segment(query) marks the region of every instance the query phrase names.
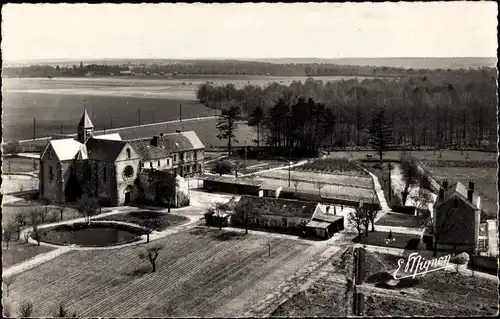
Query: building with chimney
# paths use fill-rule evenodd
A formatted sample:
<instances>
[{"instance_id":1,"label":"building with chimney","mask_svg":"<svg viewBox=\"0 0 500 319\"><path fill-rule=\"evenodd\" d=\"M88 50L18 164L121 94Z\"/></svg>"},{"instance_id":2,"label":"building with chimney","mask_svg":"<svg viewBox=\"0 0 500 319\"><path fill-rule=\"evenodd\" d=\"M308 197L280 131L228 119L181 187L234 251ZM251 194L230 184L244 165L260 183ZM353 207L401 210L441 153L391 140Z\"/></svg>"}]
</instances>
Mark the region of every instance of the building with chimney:
<instances>
[{"instance_id":1,"label":"building with chimney","mask_svg":"<svg viewBox=\"0 0 500 319\"><path fill-rule=\"evenodd\" d=\"M159 189L154 185L144 185L144 183L158 183L158 176L154 174L155 169L161 171L165 174L159 176L174 175L167 180L174 181L172 206L177 207L189 203L188 194L177 194L181 192L185 193L185 182L182 177L199 173L203 168L203 145L197 136L195 132L181 132L156 136L152 138L128 141L122 140L120 134L94 135L94 126L85 109L77 128L76 137L65 138L61 136L50 140L40 157L39 174L39 184L40 198L55 203L74 202L83 194L96 197L102 205L118 206L139 200L144 194L138 189ZM158 197L165 198L166 194L158 194ZM155 175L155 179L149 176Z\"/></svg>"},{"instance_id":2,"label":"building with chimney","mask_svg":"<svg viewBox=\"0 0 500 319\"><path fill-rule=\"evenodd\" d=\"M433 242L437 242L437 246L438 250L474 253L478 251L479 241L480 214L481 208L481 198L474 192L474 181L469 181L468 187L458 181L448 186L448 181L445 180L440 189L436 201L433 206L432 217L434 230L432 232Z\"/></svg>"}]
</instances>

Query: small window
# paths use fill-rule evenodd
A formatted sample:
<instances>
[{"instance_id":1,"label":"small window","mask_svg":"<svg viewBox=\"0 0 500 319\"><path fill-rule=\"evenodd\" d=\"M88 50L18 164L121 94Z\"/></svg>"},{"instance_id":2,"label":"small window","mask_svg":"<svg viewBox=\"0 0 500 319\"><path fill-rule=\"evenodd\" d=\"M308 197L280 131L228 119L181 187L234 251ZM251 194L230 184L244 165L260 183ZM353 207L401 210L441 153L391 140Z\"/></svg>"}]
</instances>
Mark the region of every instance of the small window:
<instances>
[{"instance_id":1,"label":"small window","mask_svg":"<svg viewBox=\"0 0 500 319\"><path fill-rule=\"evenodd\" d=\"M181 161L184 159L184 154L183 153L179 153L179 157Z\"/></svg>"},{"instance_id":2,"label":"small window","mask_svg":"<svg viewBox=\"0 0 500 319\"><path fill-rule=\"evenodd\" d=\"M153 168L153 164L154 163L150 162L150 168Z\"/></svg>"},{"instance_id":3,"label":"small window","mask_svg":"<svg viewBox=\"0 0 500 319\"><path fill-rule=\"evenodd\" d=\"M197 153L198 152L194 151L194 161L197 161Z\"/></svg>"},{"instance_id":4,"label":"small window","mask_svg":"<svg viewBox=\"0 0 500 319\"><path fill-rule=\"evenodd\" d=\"M127 159L130 159L131 158L131 154L130 149L125 150L127 151Z\"/></svg>"},{"instance_id":5,"label":"small window","mask_svg":"<svg viewBox=\"0 0 500 319\"><path fill-rule=\"evenodd\" d=\"M456 197L454 200L454 208L458 208L458 200Z\"/></svg>"},{"instance_id":6,"label":"small window","mask_svg":"<svg viewBox=\"0 0 500 319\"><path fill-rule=\"evenodd\" d=\"M160 161L158 161L158 167L160 167Z\"/></svg>"},{"instance_id":7,"label":"small window","mask_svg":"<svg viewBox=\"0 0 500 319\"><path fill-rule=\"evenodd\" d=\"M178 161L177 160L177 156L178 155L174 154L174 162Z\"/></svg>"},{"instance_id":8,"label":"small window","mask_svg":"<svg viewBox=\"0 0 500 319\"><path fill-rule=\"evenodd\" d=\"M167 159L167 165L170 166L170 159Z\"/></svg>"},{"instance_id":9,"label":"small window","mask_svg":"<svg viewBox=\"0 0 500 319\"><path fill-rule=\"evenodd\" d=\"M105 166L103 169L103 179L106 184L107 178L107 171Z\"/></svg>"},{"instance_id":10,"label":"small window","mask_svg":"<svg viewBox=\"0 0 500 319\"><path fill-rule=\"evenodd\" d=\"M49 180L52 181L54 177L53 171L53 167L51 166L49 166Z\"/></svg>"}]
</instances>

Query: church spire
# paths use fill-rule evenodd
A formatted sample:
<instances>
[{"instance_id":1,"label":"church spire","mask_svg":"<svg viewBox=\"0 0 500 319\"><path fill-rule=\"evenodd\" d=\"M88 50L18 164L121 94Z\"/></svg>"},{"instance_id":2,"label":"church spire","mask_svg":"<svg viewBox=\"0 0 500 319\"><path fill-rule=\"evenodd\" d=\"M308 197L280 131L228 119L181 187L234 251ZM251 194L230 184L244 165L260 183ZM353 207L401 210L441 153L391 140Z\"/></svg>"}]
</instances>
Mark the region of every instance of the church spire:
<instances>
[{"instance_id":1,"label":"church spire","mask_svg":"<svg viewBox=\"0 0 500 319\"><path fill-rule=\"evenodd\" d=\"M93 136L94 125L93 124L89 117L87 112L86 109L85 109L77 128L78 141L81 143L85 144L88 139L89 138Z\"/></svg>"},{"instance_id":2,"label":"church spire","mask_svg":"<svg viewBox=\"0 0 500 319\"><path fill-rule=\"evenodd\" d=\"M93 124L89 117L86 109L85 109L80 121L78 125L78 128L94 128Z\"/></svg>"}]
</instances>

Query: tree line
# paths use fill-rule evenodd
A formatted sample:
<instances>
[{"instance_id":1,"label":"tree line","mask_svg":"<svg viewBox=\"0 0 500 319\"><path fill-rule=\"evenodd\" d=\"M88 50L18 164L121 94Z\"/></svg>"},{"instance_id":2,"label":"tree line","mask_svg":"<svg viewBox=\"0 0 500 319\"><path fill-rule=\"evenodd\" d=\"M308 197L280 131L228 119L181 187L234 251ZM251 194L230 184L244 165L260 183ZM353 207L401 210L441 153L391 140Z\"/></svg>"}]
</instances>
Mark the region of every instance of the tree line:
<instances>
[{"instance_id":1,"label":"tree line","mask_svg":"<svg viewBox=\"0 0 500 319\"><path fill-rule=\"evenodd\" d=\"M380 133L384 140L394 145L410 145L416 147L446 148L451 147L480 147L486 141L496 144L496 104L496 71L491 68L464 72L460 71L446 76L426 76L395 78L378 78L359 80L343 80L326 82L309 78L305 82L295 81L288 85L273 83L264 87L249 84L239 89L231 84L216 86L207 83L199 86L196 92L196 96L199 102L211 108L224 109L239 108L240 112L250 125L256 126L260 135L256 143L263 142L270 146L279 147L290 147L303 146L307 148L316 148L320 146L368 146L372 143L375 129L384 130Z\"/></svg>"},{"instance_id":2,"label":"tree line","mask_svg":"<svg viewBox=\"0 0 500 319\"><path fill-rule=\"evenodd\" d=\"M192 61L180 61L160 63L155 62L118 64L114 65L101 64L75 65L70 66L36 65L4 68L4 77L30 77L83 76L88 72L92 72L96 75L105 75L116 74L123 70L130 70L136 74L143 73L199 75L251 75L264 76L268 75L275 76L351 76L368 77L421 76L459 74L465 74L470 71L466 69L455 70L449 69L407 69L394 67L352 65L341 65L329 63L274 63L250 61L212 60L196 60Z\"/></svg>"}]
</instances>

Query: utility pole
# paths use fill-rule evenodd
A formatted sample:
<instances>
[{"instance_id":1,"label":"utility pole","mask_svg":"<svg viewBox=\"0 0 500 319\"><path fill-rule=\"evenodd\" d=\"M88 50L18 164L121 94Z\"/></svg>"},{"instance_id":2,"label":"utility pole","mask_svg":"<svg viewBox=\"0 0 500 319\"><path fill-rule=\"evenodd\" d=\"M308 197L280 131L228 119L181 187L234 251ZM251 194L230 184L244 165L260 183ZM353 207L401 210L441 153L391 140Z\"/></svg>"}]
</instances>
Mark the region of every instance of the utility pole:
<instances>
[{"instance_id":1,"label":"utility pole","mask_svg":"<svg viewBox=\"0 0 500 319\"><path fill-rule=\"evenodd\" d=\"M182 121L182 104L180 104L179 107L179 117L181 123Z\"/></svg>"},{"instance_id":2,"label":"utility pole","mask_svg":"<svg viewBox=\"0 0 500 319\"><path fill-rule=\"evenodd\" d=\"M110 117L110 127L112 130L113 126L112 117Z\"/></svg>"},{"instance_id":3,"label":"utility pole","mask_svg":"<svg viewBox=\"0 0 500 319\"><path fill-rule=\"evenodd\" d=\"M140 119L140 107L138 110L138 126L140 127L141 120Z\"/></svg>"},{"instance_id":4,"label":"utility pole","mask_svg":"<svg viewBox=\"0 0 500 319\"><path fill-rule=\"evenodd\" d=\"M291 187L291 146L290 144L289 155L289 161L288 178L288 187Z\"/></svg>"},{"instance_id":5,"label":"utility pole","mask_svg":"<svg viewBox=\"0 0 500 319\"><path fill-rule=\"evenodd\" d=\"M36 132L36 120L34 116L33 118L33 140L35 140Z\"/></svg>"},{"instance_id":6,"label":"utility pole","mask_svg":"<svg viewBox=\"0 0 500 319\"><path fill-rule=\"evenodd\" d=\"M60 126L60 132L62 135L63 131L63 124L61 121Z\"/></svg>"}]
</instances>

